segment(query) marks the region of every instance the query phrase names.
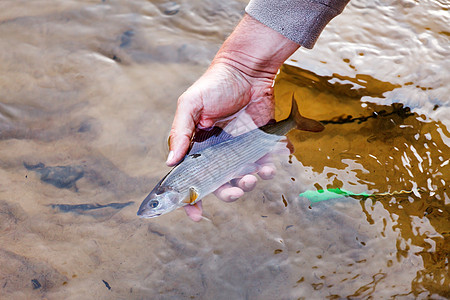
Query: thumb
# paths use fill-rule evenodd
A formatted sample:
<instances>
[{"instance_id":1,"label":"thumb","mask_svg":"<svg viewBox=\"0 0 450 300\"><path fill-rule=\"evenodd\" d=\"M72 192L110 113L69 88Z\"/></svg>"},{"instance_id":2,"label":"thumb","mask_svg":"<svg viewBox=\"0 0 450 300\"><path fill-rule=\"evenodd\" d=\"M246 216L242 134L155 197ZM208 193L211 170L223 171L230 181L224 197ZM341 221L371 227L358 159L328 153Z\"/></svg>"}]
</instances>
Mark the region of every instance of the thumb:
<instances>
[{"instance_id":1,"label":"thumb","mask_svg":"<svg viewBox=\"0 0 450 300\"><path fill-rule=\"evenodd\" d=\"M169 166L173 166L183 159L187 152L189 148L191 139L193 135L195 129L196 123L196 119L198 115L199 110L195 108L195 106L188 103L186 105L186 101L178 101L178 104L174 119L171 130L169 140L169 147L170 151L166 163Z\"/></svg>"}]
</instances>

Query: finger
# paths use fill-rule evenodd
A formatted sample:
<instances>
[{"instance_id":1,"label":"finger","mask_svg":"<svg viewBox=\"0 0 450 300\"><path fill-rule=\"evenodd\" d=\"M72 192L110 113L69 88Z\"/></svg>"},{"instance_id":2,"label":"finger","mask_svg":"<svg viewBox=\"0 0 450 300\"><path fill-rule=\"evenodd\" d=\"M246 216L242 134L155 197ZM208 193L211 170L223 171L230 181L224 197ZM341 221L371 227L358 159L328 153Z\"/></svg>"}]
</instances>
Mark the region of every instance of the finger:
<instances>
[{"instance_id":1,"label":"finger","mask_svg":"<svg viewBox=\"0 0 450 300\"><path fill-rule=\"evenodd\" d=\"M199 110L194 103L187 100L182 100L181 101L182 97L180 97L172 126L169 140L169 144L170 150L166 163L168 166L172 166L181 161L186 154L189 148L190 142L194 131Z\"/></svg>"},{"instance_id":2,"label":"finger","mask_svg":"<svg viewBox=\"0 0 450 300\"><path fill-rule=\"evenodd\" d=\"M256 163L260 165L258 172L259 177L264 180L269 180L274 178L276 174L276 168L274 162L273 164L273 159L271 154L270 153L260 158Z\"/></svg>"},{"instance_id":3,"label":"finger","mask_svg":"<svg viewBox=\"0 0 450 300\"><path fill-rule=\"evenodd\" d=\"M248 192L254 189L256 185L257 181L257 180L256 176L249 174L247 175L246 175L241 178L234 180L233 184L241 189L245 192Z\"/></svg>"},{"instance_id":4,"label":"finger","mask_svg":"<svg viewBox=\"0 0 450 300\"><path fill-rule=\"evenodd\" d=\"M189 218L196 222L200 221L202 218L202 204L201 200L196 203L197 204L191 205L185 205L184 207L185 211Z\"/></svg>"},{"instance_id":5,"label":"finger","mask_svg":"<svg viewBox=\"0 0 450 300\"><path fill-rule=\"evenodd\" d=\"M267 154L258 160L257 159L256 164L260 165L261 166L268 164L269 164L273 163L273 159L271 153Z\"/></svg>"},{"instance_id":6,"label":"finger","mask_svg":"<svg viewBox=\"0 0 450 300\"><path fill-rule=\"evenodd\" d=\"M261 166L260 170L258 172L259 177L264 180L269 180L274 178L276 174L276 169L274 164L272 163L268 163L266 164Z\"/></svg>"},{"instance_id":7,"label":"finger","mask_svg":"<svg viewBox=\"0 0 450 300\"><path fill-rule=\"evenodd\" d=\"M295 149L294 148L293 144L291 143L289 139L286 138L286 139L278 143L275 149L275 150L272 151L271 154L282 155L288 155L293 154Z\"/></svg>"},{"instance_id":8,"label":"finger","mask_svg":"<svg viewBox=\"0 0 450 300\"><path fill-rule=\"evenodd\" d=\"M223 185L214 192L214 193L217 197L223 201L227 202L231 202L235 201L240 197L244 195L244 191L240 188L238 187L234 187L229 184L224 184L226 185Z\"/></svg>"}]
</instances>

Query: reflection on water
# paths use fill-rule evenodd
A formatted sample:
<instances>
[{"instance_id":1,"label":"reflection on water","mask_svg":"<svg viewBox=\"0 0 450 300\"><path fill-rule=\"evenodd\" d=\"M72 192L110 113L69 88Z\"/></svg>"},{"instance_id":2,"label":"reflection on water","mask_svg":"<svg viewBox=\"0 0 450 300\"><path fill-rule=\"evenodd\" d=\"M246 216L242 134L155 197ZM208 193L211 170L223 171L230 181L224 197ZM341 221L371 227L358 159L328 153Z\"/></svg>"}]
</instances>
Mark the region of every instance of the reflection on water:
<instances>
[{"instance_id":1,"label":"reflection on water","mask_svg":"<svg viewBox=\"0 0 450 300\"><path fill-rule=\"evenodd\" d=\"M141 220L134 215L141 200L164 174L165 143L178 96L204 71L218 47L242 15L245 1L41 1L26 2L3 1L0 13L0 90L0 296L8 298L100 298L284 299L313 298L449 298L450 216L448 182L450 178L450 150L448 82L449 54L448 4L439 1L378 3L355 1L329 25L313 51L299 51L280 73L275 84L278 120L289 112L291 95L294 91L304 115L322 121L327 128L321 133L292 132L289 136L296 149L293 158L281 162L277 179L259 184L256 190L234 204L225 204L210 196L204 202L207 220L194 224L180 210L154 220ZM378 194L366 200L356 196L312 204L298 195L301 191L340 188L356 193Z\"/></svg>"},{"instance_id":2,"label":"reflection on water","mask_svg":"<svg viewBox=\"0 0 450 300\"><path fill-rule=\"evenodd\" d=\"M450 149L441 136L450 136L445 126L438 122L426 120L398 103L384 106L370 103L359 103L360 96L377 97L397 87L366 76L364 84L359 80L360 89L354 91L352 84L329 83L342 76L318 76L308 71L285 65L277 79L276 91L278 98L285 98L293 90L301 96L304 108L321 107L310 113L327 125L323 134L292 133L294 146L302 151L295 152L296 158L305 165L310 165L316 177L314 187L318 189L331 188L342 188L353 191L381 195L365 200L360 200L361 209L365 216L365 221L372 225L380 228L379 238L387 237L389 229L396 236L394 240L395 250L387 254L383 259L386 265L379 273L381 277L389 277L389 270L395 264L405 264L405 261L421 259L423 266L412 279L412 293L416 295L428 290L436 291L443 296L448 296L450 283L448 261L450 250L450 216L448 186L450 176L449 157ZM347 78L351 82L356 82L359 78ZM356 292L355 296L364 296Z\"/></svg>"}]
</instances>

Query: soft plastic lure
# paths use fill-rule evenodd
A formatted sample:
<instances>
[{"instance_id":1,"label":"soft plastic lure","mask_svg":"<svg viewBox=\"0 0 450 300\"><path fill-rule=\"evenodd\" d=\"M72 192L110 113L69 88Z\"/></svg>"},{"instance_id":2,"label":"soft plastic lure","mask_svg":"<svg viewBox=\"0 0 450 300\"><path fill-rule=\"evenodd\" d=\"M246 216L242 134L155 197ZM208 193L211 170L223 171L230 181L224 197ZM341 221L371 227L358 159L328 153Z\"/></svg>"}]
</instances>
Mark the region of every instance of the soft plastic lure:
<instances>
[{"instance_id":1,"label":"soft plastic lure","mask_svg":"<svg viewBox=\"0 0 450 300\"><path fill-rule=\"evenodd\" d=\"M387 193L378 193L374 194L364 193L355 193L338 188L332 188L330 189L323 189L315 191L309 190L298 195L305 198L307 198L311 203L315 203L328 200L337 199L343 198L351 196L358 196L364 198L374 197L381 196L392 196L402 194L407 194L414 193L411 191L403 191Z\"/></svg>"}]
</instances>

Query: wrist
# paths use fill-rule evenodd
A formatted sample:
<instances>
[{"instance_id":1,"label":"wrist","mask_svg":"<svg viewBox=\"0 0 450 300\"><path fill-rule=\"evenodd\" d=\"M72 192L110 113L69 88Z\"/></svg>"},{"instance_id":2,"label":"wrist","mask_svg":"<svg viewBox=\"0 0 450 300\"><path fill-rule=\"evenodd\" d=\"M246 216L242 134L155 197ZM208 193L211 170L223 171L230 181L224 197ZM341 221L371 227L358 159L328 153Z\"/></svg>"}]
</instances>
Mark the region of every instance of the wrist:
<instances>
[{"instance_id":1,"label":"wrist","mask_svg":"<svg viewBox=\"0 0 450 300\"><path fill-rule=\"evenodd\" d=\"M225 63L252 77L266 78L273 79L281 66L299 47L299 45L246 14L245 16L225 42L214 58L213 63Z\"/></svg>"}]
</instances>

